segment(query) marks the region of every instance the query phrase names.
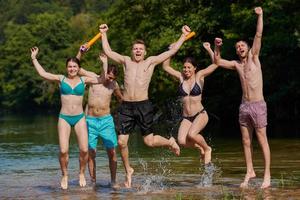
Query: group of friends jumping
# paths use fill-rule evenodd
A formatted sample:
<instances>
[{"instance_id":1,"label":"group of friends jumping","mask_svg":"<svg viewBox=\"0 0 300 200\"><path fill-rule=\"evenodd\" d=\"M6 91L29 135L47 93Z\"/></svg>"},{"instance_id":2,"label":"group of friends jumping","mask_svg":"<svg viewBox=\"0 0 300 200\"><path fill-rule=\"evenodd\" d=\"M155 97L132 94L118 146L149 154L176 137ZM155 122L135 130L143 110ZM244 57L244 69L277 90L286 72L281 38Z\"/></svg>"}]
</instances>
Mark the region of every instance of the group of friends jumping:
<instances>
[{"instance_id":1,"label":"group of friends jumping","mask_svg":"<svg viewBox=\"0 0 300 200\"><path fill-rule=\"evenodd\" d=\"M239 111L239 121L246 164L246 174L240 187L247 187L250 179L256 177L253 165L252 154L252 137L255 132L264 156L264 175L261 188L267 188L271 186L270 164L270 151L266 134L267 120L267 108L263 93L263 82L261 64L259 58L263 28L263 9L257 6L254 10L257 17L256 33L251 48L245 40L237 41L235 45L236 53L239 59L230 61L221 58L220 48L222 44L222 38L215 38L213 51L209 42L202 43L210 56L212 64L203 69L199 70L193 57L186 57L183 62L182 70L178 71L171 66L171 57L174 56L184 42L186 37L191 31L187 24L182 27L182 33L178 41L170 45L168 50L158 55L145 58L146 54L146 44L141 40L137 40L133 43L130 56L122 55L112 50L107 39L108 25L102 24L98 27L101 35L103 53L99 53L99 59L102 63L102 69L99 74L83 69L80 65L80 60L85 51L81 51L88 48L84 44L75 57L67 59L66 64L67 76L46 72L37 59L39 50L36 46L31 48L31 56L32 62L39 75L46 80L58 83L61 95L61 107L58 119L59 153L59 159L62 175L60 185L62 189L68 189L69 140L72 126L74 127L79 147L79 185L83 188L86 184L85 171L87 162L92 183L96 183L96 162L95 162L98 139L102 140L108 156L111 179L111 185L114 189L120 185L116 182L117 160L116 148L118 145L126 174L124 187L132 188L132 177L134 170L131 166L129 160L128 140L136 124L140 129L144 143L150 147L168 147L175 155L180 156L180 146L198 149L205 165L210 164L212 159L212 149L206 142L204 137L200 134L208 122L208 115L202 104L202 95L205 77L214 72L219 66L228 69L236 70L239 76L242 90L242 96ZM173 136L168 139L157 134L154 134L152 129L154 112L153 107L148 95L148 89L155 67L161 63L164 70L179 81L178 94L181 98L183 107L182 118L178 131L177 143ZM118 134L117 136L114 120L111 114L110 105L113 93L121 103L118 112ZM121 90L116 80L118 74L117 65L108 64L108 58L123 66L124 78L124 89ZM83 109L83 99L86 85L89 85L87 106Z\"/></svg>"}]
</instances>

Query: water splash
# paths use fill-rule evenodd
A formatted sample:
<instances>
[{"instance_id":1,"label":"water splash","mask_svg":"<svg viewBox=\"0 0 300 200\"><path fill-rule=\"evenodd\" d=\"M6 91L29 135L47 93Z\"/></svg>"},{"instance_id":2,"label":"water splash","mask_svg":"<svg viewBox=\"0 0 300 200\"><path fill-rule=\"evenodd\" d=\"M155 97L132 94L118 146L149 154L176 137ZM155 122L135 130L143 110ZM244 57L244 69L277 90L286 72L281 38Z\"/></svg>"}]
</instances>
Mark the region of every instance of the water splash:
<instances>
[{"instance_id":1,"label":"water splash","mask_svg":"<svg viewBox=\"0 0 300 200\"><path fill-rule=\"evenodd\" d=\"M201 176L200 178L200 182L197 187L211 187L213 185L213 181L214 175L217 170L217 167L211 162L205 165L204 166L204 171Z\"/></svg>"},{"instance_id":2,"label":"water splash","mask_svg":"<svg viewBox=\"0 0 300 200\"><path fill-rule=\"evenodd\" d=\"M144 159L140 158L138 160L141 165L143 170L142 175L143 178L142 183L139 190L139 193L143 193L142 194L150 192L157 192L162 191L169 188L169 186L166 181L167 177L169 177L172 172L169 168L170 162L164 157L163 157L159 160L154 160L154 158L151 162L147 163ZM149 165L153 163L153 167ZM149 169L154 167L154 170Z\"/></svg>"}]
</instances>

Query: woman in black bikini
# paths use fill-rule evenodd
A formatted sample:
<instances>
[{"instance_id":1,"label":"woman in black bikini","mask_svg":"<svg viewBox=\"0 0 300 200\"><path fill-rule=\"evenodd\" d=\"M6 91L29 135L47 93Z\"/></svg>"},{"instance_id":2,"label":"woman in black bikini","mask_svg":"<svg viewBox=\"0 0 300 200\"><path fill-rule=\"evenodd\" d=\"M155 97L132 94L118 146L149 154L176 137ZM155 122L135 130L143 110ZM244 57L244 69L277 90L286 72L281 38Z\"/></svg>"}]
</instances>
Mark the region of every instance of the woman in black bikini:
<instances>
[{"instance_id":1,"label":"woman in black bikini","mask_svg":"<svg viewBox=\"0 0 300 200\"><path fill-rule=\"evenodd\" d=\"M197 71L195 60L191 57L187 57L184 61L183 69L181 73L170 66L170 58L163 62L163 69L168 73L178 79L180 83L178 90L179 96L183 97L182 98L183 108L183 118L180 125L178 132L178 143L184 147L188 147L197 148L201 150L202 158L204 155L204 164L209 164L211 161L211 153L212 149L208 145L203 137L200 132L206 125L208 121L208 116L201 102L202 98L202 90L204 83L204 78L210 74L217 69L218 65L216 64L218 60L219 53L219 48L221 44L215 44L215 56L214 63L208 66L207 68Z\"/></svg>"}]
</instances>

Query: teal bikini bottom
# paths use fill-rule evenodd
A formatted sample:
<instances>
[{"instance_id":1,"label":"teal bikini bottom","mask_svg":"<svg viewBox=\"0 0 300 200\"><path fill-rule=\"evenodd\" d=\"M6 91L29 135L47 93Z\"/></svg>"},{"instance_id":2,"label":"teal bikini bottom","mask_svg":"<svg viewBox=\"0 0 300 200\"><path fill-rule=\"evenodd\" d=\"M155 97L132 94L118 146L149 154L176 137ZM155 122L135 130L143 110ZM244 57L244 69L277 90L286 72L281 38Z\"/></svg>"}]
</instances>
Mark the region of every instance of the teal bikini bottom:
<instances>
[{"instance_id":1,"label":"teal bikini bottom","mask_svg":"<svg viewBox=\"0 0 300 200\"><path fill-rule=\"evenodd\" d=\"M69 115L61 114L60 112L59 117L60 118L61 118L65 120L70 126L75 126L78 121L85 116L84 113L82 113L78 115Z\"/></svg>"}]
</instances>

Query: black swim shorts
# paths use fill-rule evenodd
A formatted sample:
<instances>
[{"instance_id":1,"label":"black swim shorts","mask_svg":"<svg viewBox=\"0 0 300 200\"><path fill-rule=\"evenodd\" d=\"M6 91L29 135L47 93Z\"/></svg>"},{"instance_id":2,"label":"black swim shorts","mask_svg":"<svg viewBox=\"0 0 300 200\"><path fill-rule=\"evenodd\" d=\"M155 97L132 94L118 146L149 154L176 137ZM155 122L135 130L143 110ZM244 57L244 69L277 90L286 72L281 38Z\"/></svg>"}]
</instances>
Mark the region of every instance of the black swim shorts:
<instances>
[{"instance_id":1,"label":"black swim shorts","mask_svg":"<svg viewBox=\"0 0 300 200\"><path fill-rule=\"evenodd\" d=\"M134 129L135 125L139 125L142 135L145 136L152 133L153 115L154 115L152 103L148 100L144 100L144 101L133 102L123 101L119 109L118 113L120 134L129 134Z\"/></svg>"}]
</instances>

